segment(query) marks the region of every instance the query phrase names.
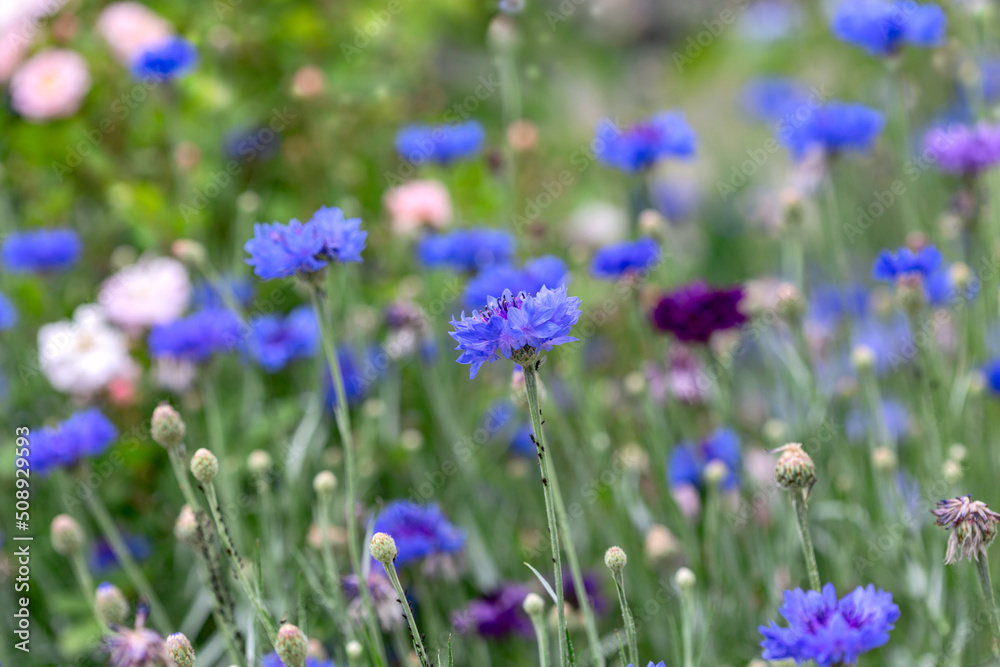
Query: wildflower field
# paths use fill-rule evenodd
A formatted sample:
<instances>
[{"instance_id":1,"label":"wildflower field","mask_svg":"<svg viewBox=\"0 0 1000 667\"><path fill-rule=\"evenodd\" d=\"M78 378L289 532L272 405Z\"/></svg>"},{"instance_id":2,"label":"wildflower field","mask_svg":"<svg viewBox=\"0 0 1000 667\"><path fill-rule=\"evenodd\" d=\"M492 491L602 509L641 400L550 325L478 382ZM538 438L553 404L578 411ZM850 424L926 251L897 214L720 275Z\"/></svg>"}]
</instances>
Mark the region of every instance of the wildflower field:
<instances>
[{"instance_id":1,"label":"wildflower field","mask_svg":"<svg viewBox=\"0 0 1000 667\"><path fill-rule=\"evenodd\" d=\"M994 0L706 0L427 0L203 0L3 0L0 16L0 666L83 667L648 667L969 667L1000 662L996 582L1000 452L1000 20Z\"/></svg>"}]
</instances>

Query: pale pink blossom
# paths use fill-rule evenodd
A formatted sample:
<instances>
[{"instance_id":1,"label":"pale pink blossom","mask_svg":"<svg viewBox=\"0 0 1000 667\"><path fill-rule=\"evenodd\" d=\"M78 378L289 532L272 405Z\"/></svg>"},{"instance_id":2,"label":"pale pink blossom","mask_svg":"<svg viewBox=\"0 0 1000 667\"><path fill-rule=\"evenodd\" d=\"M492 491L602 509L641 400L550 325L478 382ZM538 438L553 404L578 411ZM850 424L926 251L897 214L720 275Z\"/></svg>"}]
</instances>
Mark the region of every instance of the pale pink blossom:
<instances>
[{"instance_id":1,"label":"pale pink blossom","mask_svg":"<svg viewBox=\"0 0 1000 667\"><path fill-rule=\"evenodd\" d=\"M392 227L397 233L406 234L415 232L425 225L440 228L447 226L452 220L452 206L450 196L444 185L435 180L417 180L394 187L385 193L384 203L392 219Z\"/></svg>"},{"instance_id":2,"label":"pale pink blossom","mask_svg":"<svg viewBox=\"0 0 1000 667\"><path fill-rule=\"evenodd\" d=\"M12 76L10 84L11 108L27 119L38 122L71 116L78 111L91 85L91 78L86 61L74 51L62 49L50 49L38 53L21 65Z\"/></svg>"},{"instance_id":3,"label":"pale pink blossom","mask_svg":"<svg viewBox=\"0 0 1000 667\"><path fill-rule=\"evenodd\" d=\"M77 308L72 319L43 325L38 332L39 367L54 388L65 393L83 396L93 395L116 379L137 377L138 367L128 353L127 337L119 330L111 326L104 318L100 307L95 304L87 304Z\"/></svg>"},{"instance_id":4,"label":"pale pink blossom","mask_svg":"<svg viewBox=\"0 0 1000 667\"><path fill-rule=\"evenodd\" d=\"M191 362L165 357L161 357L155 361L153 368L153 374L156 385L179 395L188 392L197 376L197 366Z\"/></svg>"},{"instance_id":5,"label":"pale pink blossom","mask_svg":"<svg viewBox=\"0 0 1000 667\"><path fill-rule=\"evenodd\" d=\"M131 332L158 324L169 322L180 317L188 305L191 294L191 287L187 272L183 264L175 259L164 257L143 256L138 262L123 268L104 282L101 287L98 300L108 320Z\"/></svg>"},{"instance_id":6,"label":"pale pink blossom","mask_svg":"<svg viewBox=\"0 0 1000 667\"><path fill-rule=\"evenodd\" d=\"M65 4L65 0L20 0L7 6L0 2L0 82L6 82L26 56L31 45L35 42L40 30L40 22L46 17L54 14Z\"/></svg>"},{"instance_id":7,"label":"pale pink blossom","mask_svg":"<svg viewBox=\"0 0 1000 667\"><path fill-rule=\"evenodd\" d=\"M98 18L96 29L112 49L116 56L123 64L130 65L139 54L153 45L162 43L172 36L174 30L171 24L141 3L129 1L112 3L106 6Z\"/></svg>"}]
</instances>

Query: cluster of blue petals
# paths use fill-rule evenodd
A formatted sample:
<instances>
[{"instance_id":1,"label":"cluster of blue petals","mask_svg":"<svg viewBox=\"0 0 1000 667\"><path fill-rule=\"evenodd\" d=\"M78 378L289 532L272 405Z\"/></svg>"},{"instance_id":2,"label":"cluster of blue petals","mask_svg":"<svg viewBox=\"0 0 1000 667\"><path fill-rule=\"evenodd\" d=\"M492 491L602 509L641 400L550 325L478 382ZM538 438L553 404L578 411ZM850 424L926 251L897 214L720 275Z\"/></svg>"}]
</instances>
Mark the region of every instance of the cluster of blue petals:
<instances>
[{"instance_id":1,"label":"cluster of blue petals","mask_svg":"<svg viewBox=\"0 0 1000 667\"><path fill-rule=\"evenodd\" d=\"M467 307L474 308L486 303L491 295L501 294L506 290L515 293L535 294L543 287L554 288L567 285L570 275L565 263L559 258L552 256L544 256L528 261L521 269L511 265L500 265L487 268L469 281L464 292L464 302Z\"/></svg>"},{"instance_id":2,"label":"cluster of blue petals","mask_svg":"<svg viewBox=\"0 0 1000 667\"><path fill-rule=\"evenodd\" d=\"M919 4L911 0L844 0L837 8L832 21L832 31L840 40L865 48L871 55L884 56L895 54L904 44L922 47L931 47L941 44L945 37L947 18L941 7L935 4Z\"/></svg>"},{"instance_id":3,"label":"cluster of blue petals","mask_svg":"<svg viewBox=\"0 0 1000 667\"><path fill-rule=\"evenodd\" d=\"M187 316L162 325L155 326L149 334L148 343L151 354L154 358L166 357L191 362L204 362L217 353L232 352L240 347L243 335L242 324L236 315L227 309L217 308L205 308Z\"/></svg>"},{"instance_id":4,"label":"cluster of blue petals","mask_svg":"<svg viewBox=\"0 0 1000 667\"><path fill-rule=\"evenodd\" d=\"M650 269L660 260L661 250L658 243L651 238L646 237L636 241L619 243L606 246L598 250L592 261L591 268L591 273L596 277L604 279L615 279L629 273L640 272Z\"/></svg>"},{"instance_id":5,"label":"cluster of blue petals","mask_svg":"<svg viewBox=\"0 0 1000 667\"><path fill-rule=\"evenodd\" d=\"M688 159L696 154L697 138L682 112L664 111L622 130L610 119L603 119L598 125L593 145L595 154L602 163L628 173L632 173L650 168L660 161L671 158Z\"/></svg>"},{"instance_id":6,"label":"cluster of blue petals","mask_svg":"<svg viewBox=\"0 0 1000 667\"><path fill-rule=\"evenodd\" d=\"M75 231L68 229L41 229L14 233L6 238L0 251L0 258L5 269L13 273L41 273L61 271L71 268L79 260L83 247L79 236Z\"/></svg>"},{"instance_id":7,"label":"cluster of blue petals","mask_svg":"<svg viewBox=\"0 0 1000 667\"><path fill-rule=\"evenodd\" d=\"M246 342L246 351L264 370L271 373L279 371L296 359L313 356L318 352L320 341L320 328L313 309L307 306L301 306L291 311L287 316L271 315L254 319L251 323L249 335Z\"/></svg>"},{"instance_id":8,"label":"cluster of blue petals","mask_svg":"<svg viewBox=\"0 0 1000 667\"><path fill-rule=\"evenodd\" d=\"M374 523L373 532L383 532L394 538L398 551L396 566L402 566L419 561L436 554L448 554L460 552L465 546L465 532L451 523L437 504L422 505L407 501L397 500L386 505Z\"/></svg>"},{"instance_id":9,"label":"cluster of blue petals","mask_svg":"<svg viewBox=\"0 0 1000 667\"><path fill-rule=\"evenodd\" d=\"M812 148L820 148L827 153L837 153L845 151L865 152L871 149L882 130L885 121L884 114L861 104L832 101L812 110L804 119L784 124L778 132L778 140L788 148L796 159L803 157Z\"/></svg>"},{"instance_id":10,"label":"cluster of blue petals","mask_svg":"<svg viewBox=\"0 0 1000 667\"><path fill-rule=\"evenodd\" d=\"M361 253L365 247L368 232L360 230L361 220L356 218L346 219L339 208L322 207L304 224L294 219L287 225L279 223L257 223L254 228L254 237L247 241L244 247L250 257L246 260L260 279L267 280L320 271L331 262L362 262Z\"/></svg>"},{"instance_id":11,"label":"cluster of blue petals","mask_svg":"<svg viewBox=\"0 0 1000 667\"><path fill-rule=\"evenodd\" d=\"M508 263L513 259L515 246L514 238L506 232L485 228L455 230L445 234L424 236L419 242L416 249L418 259L426 267L448 268L459 271L477 271L491 266Z\"/></svg>"},{"instance_id":12,"label":"cluster of blue petals","mask_svg":"<svg viewBox=\"0 0 1000 667\"><path fill-rule=\"evenodd\" d=\"M446 165L478 154L482 149L485 139L485 133L481 125L473 120L457 124L436 126L420 125L413 125L402 128L397 134L396 147L398 154L407 161L415 164L434 163Z\"/></svg>"},{"instance_id":13,"label":"cluster of blue petals","mask_svg":"<svg viewBox=\"0 0 1000 667\"><path fill-rule=\"evenodd\" d=\"M699 443L684 442L676 446L671 453L667 465L667 480L672 488L687 485L703 488L705 468L711 461L721 461L727 467L727 473L721 484L721 489L728 490L738 488L740 481L739 472L741 465L741 457L739 437L732 429L722 428L716 430L707 438Z\"/></svg>"},{"instance_id":14,"label":"cluster of blue petals","mask_svg":"<svg viewBox=\"0 0 1000 667\"><path fill-rule=\"evenodd\" d=\"M68 468L85 458L101 455L118 436L118 429L95 407L76 413L56 427L46 427L33 431L29 439L33 472L44 475L58 467Z\"/></svg>"},{"instance_id":15,"label":"cluster of blue petals","mask_svg":"<svg viewBox=\"0 0 1000 667\"><path fill-rule=\"evenodd\" d=\"M165 82L181 76L189 72L196 66L198 59L198 54L194 45L189 41L179 37L172 37L165 41L154 45L141 52L132 62L131 69L134 76L141 79L151 79L157 82Z\"/></svg>"}]
</instances>

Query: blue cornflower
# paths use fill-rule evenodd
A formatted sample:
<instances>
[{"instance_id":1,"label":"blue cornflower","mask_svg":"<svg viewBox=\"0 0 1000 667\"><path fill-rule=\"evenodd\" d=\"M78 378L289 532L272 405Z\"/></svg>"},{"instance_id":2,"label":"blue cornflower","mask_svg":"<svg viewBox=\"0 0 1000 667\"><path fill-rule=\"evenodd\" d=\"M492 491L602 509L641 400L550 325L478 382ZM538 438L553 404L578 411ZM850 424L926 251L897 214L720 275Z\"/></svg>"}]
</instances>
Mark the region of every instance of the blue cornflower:
<instances>
[{"instance_id":1,"label":"blue cornflower","mask_svg":"<svg viewBox=\"0 0 1000 667\"><path fill-rule=\"evenodd\" d=\"M261 657L261 667L286 667L275 651ZM328 659L326 660L309 655L306 659L305 667L336 667L333 661Z\"/></svg>"},{"instance_id":2,"label":"blue cornflower","mask_svg":"<svg viewBox=\"0 0 1000 667\"><path fill-rule=\"evenodd\" d=\"M485 134L481 125L475 120L457 124L436 126L418 125L407 126L398 132L396 140L396 149L400 156L409 162L416 164L430 163L447 164L477 154L481 150L485 140Z\"/></svg>"},{"instance_id":3,"label":"blue cornflower","mask_svg":"<svg viewBox=\"0 0 1000 667\"><path fill-rule=\"evenodd\" d=\"M207 281L199 281L192 289L192 302L196 308L226 308L225 300L213 284ZM254 283L246 278L231 276L222 277L222 289L227 289L241 306L246 307L254 300Z\"/></svg>"},{"instance_id":4,"label":"blue cornflower","mask_svg":"<svg viewBox=\"0 0 1000 667\"><path fill-rule=\"evenodd\" d=\"M340 347L337 351L337 357L343 379L346 397L349 406L355 405L367 395L372 385L377 381L385 367L376 360L373 354L367 355L364 359L360 359L351 348L345 345ZM324 366L324 391L326 399L326 407L333 412L337 405L337 398L333 383L332 375L328 366Z\"/></svg>"},{"instance_id":5,"label":"blue cornflower","mask_svg":"<svg viewBox=\"0 0 1000 667\"><path fill-rule=\"evenodd\" d=\"M786 78L761 78L747 84L742 90L742 106L747 113L763 121L772 122L779 121L807 103L811 96L808 88L798 81Z\"/></svg>"},{"instance_id":6,"label":"blue cornflower","mask_svg":"<svg viewBox=\"0 0 1000 667\"><path fill-rule=\"evenodd\" d=\"M315 355L319 348L320 338L319 325L314 312L310 307L301 306L291 311L287 316L273 315L257 318L251 322L249 335L246 342L246 349L250 356L266 371L272 373L281 370L294 360Z\"/></svg>"},{"instance_id":7,"label":"blue cornflower","mask_svg":"<svg viewBox=\"0 0 1000 667\"><path fill-rule=\"evenodd\" d=\"M889 436L893 442L898 442L908 433L910 422L910 415L903 403L894 399L882 399L880 409ZM876 427L873 419L868 412L859 408L855 408L848 413L845 425L845 431L849 440L856 442L861 441L867 436L873 435Z\"/></svg>"},{"instance_id":8,"label":"blue cornflower","mask_svg":"<svg viewBox=\"0 0 1000 667\"><path fill-rule=\"evenodd\" d=\"M657 263L661 255L660 247L654 239L646 237L633 242L624 242L606 246L598 250L593 259L591 266L591 273L596 277L606 279L614 279L624 275L649 269Z\"/></svg>"},{"instance_id":9,"label":"blue cornflower","mask_svg":"<svg viewBox=\"0 0 1000 667\"><path fill-rule=\"evenodd\" d=\"M103 574L119 567L119 561L111 545L107 540L102 538L96 541L90 551L88 562L92 571L97 574ZM144 560L152 554L152 547L149 540L142 536L125 534L123 538L126 547L133 558L138 561Z\"/></svg>"},{"instance_id":10,"label":"blue cornflower","mask_svg":"<svg viewBox=\"0 0 1000 667\"><path fill-rule=\"evenodd\" d=\"M939 250L933 245L928 245L916 252L906 247L899 248L896 253L886 250L881 251L873 266L872 275L874 279L887 282L895 282L902 276L910 274L918 274L925 280L932 274L938 270L942 262L942 256Z\"/></svg>"},{"instance_id":11,"label":"blue cornflower","mask_svg":"<svg viewBox=\"0 0 1000 667\"><path fill-rule=\"evenodd\" d=\"M513 237L508 233L493 229L480 228L456 230L446 234L425 236L420 241L416 249L417 257L425 267L445 267L460 271L475 271L489 266L508 263L513 258L515 242Z\"/></svg>"},{"instance_id":12,"label":"blue cornflower","mask_svg":"<svg viewBox=\"0 0 1000 667\"><path fill-rule=\"evenodd\" d=\"M78 234L71 229L40 229L24 232L16 232L7 237L0 251L4 268L13 273L38 273L67 270L78 261L82 251L82 243Z\"/></svg>"},{"instance_id":13,"label":"blue cornflower","mask_svg":"<svg viewBox=\"0 0 1000 667\"><path fill-rule=\"evenodd\" d=\"M101 455L118 436L118 429L95 407L76 413L56 427L47 427L34 431L29 438L33 470L43 475L57 467L69 468L86 457Z\"/></svg>"},{"instance_id":14,"label":"blue cornflower","mask_svg":"<svg viewBox=\"0 0 1000 667\"><path fill-rule=\"evenodd\" d=\"M420 561L432 556L457 553L465 547L465 532L450 523L437 504L422 505L407 501L397 500L387 504L374 522L373 532L383 532L389 534L395 540L398 551L396 565L401 566Z\"/></svg>"},{"instance_id":15,"label":"blue cornflower","mask_svg":"<svg viewBox=\"0 0 1000 667\"><path fill-rule=\"evenodd\" d=\"M865 48L871 55L884 56L894 54L906 43L916 46L931 47L940 44L945 36L947 18L941 7L935 4L920 5L910 0L846 0L838 6L833 18L832 30L840 40Z\"/></svg>"},{"instance_id":16,"label":"blue cornflower","mask_svg":"<svg viewBox=\"0 0 1000 667\"><path fill-rule=\"evenodd\" d=\"M824 327L835 327L846 319L858 318L866 314L868 307L869 295L868 291L864 286L857 284L840 285L830 284L823 284L817 286L813 289L809 299L808 319L815 322Z\"/></svg>"},{"instance_id":17,"label":"blue cornflower","mask_svg":"<svg viewBox=\"0 0 1000 667\"><path fill-rule=\"evenodd\" d=\"M665 667L665 665L664 661L661 661L655 665L651 660L646 667ZM631 663L627 666L630 667L634 667Z\"/></svg>"},{"instance_id":18,"label":"blue cornflower","mask_svg":"<svg viewBox=\"0 0 1000 667\"><path fill-rule=\"evenodd\" d=\"M802 158L810 148L821 148L827 153L836 153L847 150L866 151L872 147L884 125L884 116L880 112L860 104L832 101L812 111L805 120L782 124L778 132L778 140L788 148L796 159Z\"/></svg>"},{"instance_id":19,"label":"blue cornflower","mask_svg":"<svg viewBox=\"0 0 1000 667\"><path fill-rule=\"evenodd\" d=\"M132 62L131 70L136 77L142 79L148 78L158 82L165 82L185 74L194 68L198 59L198 53L193 44L187 40L177 37L172 37L165 41L154 45L141 52Z\"/></svg>"},{"instance_id":20,"label":"blue cornflower","mask_svg":"<svg viewBox=\"0 0 1000 667\"><path fill-rule=\"evenodd\" d=\"M255 275L264 280L316 272L326 267L329 262L362 262L361 253L365 247L367 231L360 231L361 219L345 219L341 209L324 207L316 211L311 220L304 224L293 218L288 225L277 223L256 223L254 229L254 237L246 242L244 248L251 256L245 262L254 267Z\"/></svg>"},{"instance_id":21,"label":"blue cornflower","mask_svg":"<svg viewBox=\"0 0 1000 667\"><path fill-rule=\"evenodd\" d=\"M148 343L153 358L165 357L192 362L204 362L217 353L232 351L238 347L242 338L242 324L234 313L226 309L206 308L169 323L155 326L149 334Z\"/></svg>"},{"instance_id":22,"label":"blue cornflower","mask_svg":"<svg viewBox=\"0 0 1000 667\"><path fill-rule=\"evenodd\" d=\"M1000 395L1000 359L995 359L986 363L982 369L983 374L989 388L995 394Z\"/></svg>"},{"instance_id":23,"label":"blue cornflower","mask_svg":"<svg viewBox=\"0 0 1000 667\"><path fill-rule=\"evenodd\" d=\"M741 465L741 456L739 438L733 429L723 428L715 431L709 437L697 444L686 442L681 443L672 450L667 465L667 476L669 485L673 488L685 485L690 485L700 488L704 487L704 475L706 466L713 461L721 461L729 471L721 483L721 489L730 490L739 486L739 472Z\"/></svg>"},{"instance_id":24,"label":"blue cornflower","mask_svg":"<svg viewBox=\"0 0 1000 667\"><path fill-rule=\"evenodd\" d=\"M527 458L534 458L537 454L537 448L533 439L533 428L530 422L523 422L516 430L512 436L509 445L511 454Z\"/></svg>"},{"instance_id":25,"label":"blue cornflower","mask_svg":"<svg viewBox=\"0 0 1000 667\"><path fill-rule=\"evenodd\" d=\"M594 144L596 157L605 164L627 173L637 172L654 166L658 161L671 157L686 159L694 156L697 142L696 134L687 121L683 113L675 111L664 111L638 122L623 131L609 119L602 120L598 125Z\"/></svg>"},{"instance_id":26,"label":"blue cornflower","mask_svg":"<svg viewBox=\"0 0 1000 667\"><path fill-rule=\"evenodd\" d=\"M464 302L467 307L473 308L486 303L491 295L502 294L505 289L512 293L523 292L527 294L535 294L543 287L556 288L567 284L569 277L569 271L562 260L553 256L544 256L526 262L523 268L506 265L495 266L486 269L468 282L464 294Z\"/></svg>"},{"instance_id":27,"label":"blue cornflower","mask_svg":"<svg viewBox=\"0 0 1000 667\"><path fill-rule=\"evenodd\" d=\"M483 309L465 317L464 310L460 319L450 321L455 330L448 333L458 344L457 349L462 351L457 362L471 365L470 377L474 378L481 366L487 362L491 363L502 357L523 365L535 362L540 352L551 350L554 346L577 340L569 335L570 329L580 318L579 297L567 297L565 286L554 290L546 287L533 296L522 292L515 295L506 290L499 299L491 298Z\"/></svg>"},{"instance_id":28,"label":"blue cornflower","mask_svg":"<svg viewBox=\"0 0 1000 667\"><path fill-rule=\"evenodd\" d=\"M787 628L780 627L772 620L769 626L761 626L759 630L764 638L761 643L764 660L778 660L793 659L799 664L812 659L821 667L836 665L854 665L861 655L889 643L889 634L900 615L899 607L893 603L891 594L875 588L871 583L866 588L859 587L838 601L834 585L827 583L820 592L797 589L784 592L784 602L779 611L789 624Z\"/></svg>"},{"instance_id":29,"label":"blue cornflower","mask_svg":"<svg viewBox=\"0 0 1000 667\"><path fill-rule=\"evenodd\" d=\"M18 320L18 314L13 305L5 295L0 292L0 331L8 329L14 326Z\"/></svg>"}]
</instances>

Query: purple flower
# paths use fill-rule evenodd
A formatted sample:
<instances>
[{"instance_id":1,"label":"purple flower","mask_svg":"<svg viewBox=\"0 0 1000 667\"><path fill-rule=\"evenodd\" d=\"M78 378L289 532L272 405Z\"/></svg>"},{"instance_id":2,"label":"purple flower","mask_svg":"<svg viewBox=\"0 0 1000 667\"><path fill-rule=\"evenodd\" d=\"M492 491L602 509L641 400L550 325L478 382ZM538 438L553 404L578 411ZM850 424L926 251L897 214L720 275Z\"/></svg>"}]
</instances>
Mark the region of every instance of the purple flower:
<instances>
[{"instance_id":1,"label":"purple flower","mask_svg":"<svg viewBox=\"0 0 1000 667\"><path fill-rule=\"evenodd\" d=\"M149 667L153 665L166 665L168 660L163 637L154 630L145 628L146 608L140 604L136 617L134 628L114 627L112 632L103 638L103 651L108 654L108 667Z\"/></svg>"},{"instance_id":2,"label":"purple flower","mask_svg":"<svg viewBox=\"0 0 1000 667\"><path fill-rule=\"evenodd\" d=\"M746 322L747 318L738 308L743 295L742 287L715 289L700 280L674 291L663 295L653 310L652 317L655 327L662 331L671 333L681 341L707 343L715 332L739 327Z\"/></svg>"},{"instance_id":3,"label":"purple flower","mask_svg":"<svg viewBox=\"0 0 1000 667\"><path fill-rule=\"evenodd\" d=\"M70 468L82 459L99 455L104 452L111 443L118 438L118 429L96 408L92 408L76 413L56 427L46 427L35 431L29 436L33 470L40 474L44 475L56 467Z\"/></svg>"},{"instance_id":4,"label":"purple flower","mask_svg":"<svg viewBox=\"0 0 1000 667\"><path fill-rule=\"evenodd\" d=\"M261 317L252 321L246 347L249 354L266 372L273 373L279 371L295 360L315 355L319 348L320 338L319 326L314 312L309 306L300 306L292 311L286 316L274 315Z\"/></svg>"},{"instance_id":5,"label":"purple flower","mask_svg":"<svg viewBox=\"0 0 1000 667\"><path fill-rule=\"evenodd\" d=\"M117 557L109 542L103 538L96 541L92 547L89 555L88 562L93 572L99 574L103 574L120 566ZM140 561L149 557L153 551L148 538L127 534L123 536L126 547L135 560Z\"/></svg>"},{"instance_id":6,"label":"purple flower","mask_svg":"<svg viewBox=\"0 0 1000 667\"><path fill-rule=\"evenodd\" d=\"M373 602L380 625L384 631L390 631L405 625L400 605L394 587L383 571L372 570L367 577L367 586ZM356 575L352 574L344 577L341 584L349 601L349 611L354 618L359 620L365 618L365 612L360 587L360 578Z\"/></svg>"},{"instance_id":7,"label":"purple flower","mask_svg":"<svg viewBox=\"0 0 1000 667\"><path fill-rule=\"evenodd\" d=\"M540 352L551 350L554 346L578 340L568 334L580 317L579 298L567 296L565 286L554 290L546 287L533 296L520 293L515 296L506 290L499 299L491 298L481 311L474 310L469 317L462 313L461 319L450 321L455 330L448 333L458 344L457 349L462 351L457 362L471 365L470 377L474 378L481 366L487 362L492 363L500 358L513 359L520 364L533 363Z\"/></svg>"},{"instance_id":8,"label":"purple flower","mask_svg":"<svg viewBox=\"0 0 1000 667\"><path fill-rule=\"evenodd\" d=\"M155 358L169 357L168 358L193 362L204 362L217 353L230 352L238 347L241 339L241 324L236 315L229 310L206 308L185 317L166 324L154 326L149 335L148 342L151 354Z\"/></svg>"},{"instance_id":9,"label":"purple flower","mask_svg":"<svg viewBox=\"0 0 1000 667\"><path fill-rule=\"evenodd\" d=\"M149 78L157 82L165 82L187 73L197 65L198 55L197 50L191 42L179 37L172 37L166 41L156 44L140 53L134 60L131 67L134 76L141 79Z\"/></svg>"},{"instance_id":10,"label":"purple flower","mask_svg":"<svg viewBox=\"0 0 1000 667\"><path fill-rule=\"evenodd\" d=\"M284 661L283 663L275 651L261 657L261 667L286 667ZM305 667L335 667L333 661L328 659L326 660L309 655L306 659Z\"/></svg>"},{"instance_id":11,"label":"purple flower","mask_svg":"<svg viewBox=\"0 0 1000 667\"><path fill-rule=\"evenodd\" d=\"M741 466L741 455L738 435L731 429L725 428L714 431L709 437L697 444L687 442L681 443L674 448L667 463L667 479L671 488L689 485L703 489L705 468L711 461L721 461L726 467L728 471L721 484L721 489L730 490L738 487L740 482L739 473Z\"/></svg>"},{"instance_id":12,"label":"purple flower","mask_svg":"<svg viewBox=\"0 0 1000 667\"><path fill-rule=\"evenodd\" d=\"M686 159L694 156L697 142L695 133L688 123L683 113L675 111L664 111L638 122L623 131L609 119L602 120L598 125L594 143L596 156L603 163L627 173L637 172L652 167L659 161L670 157Z\"/></svg>"},{"instance_id":13,"label":"purple flower","mask_svg":"<svg viewBox=\"0 0 1000 667\"><path fill-rule=\"evenodd\" d=\"M604 614L608 607L607 602L601 592L600 582L601 578L597 573L585 571L581 573L583 586L588 600L595 614ZM580 608L579 598L569 568L563 570L563 585L565 601L576 609Z\"/></svg>"},{"instance_id":14,"label":"purple flower","mask_svg":"<svg viewBox=\"0 0 1000 667\"><path fill-rule=\"evenodd\" d=\"M507 264L514 256L514 239L510 234L497 230L484 228L456 230L446 234L425 236L418 244L416 251L419 260L425 267L444 267L460 271L472 271L499 264Z\"/></svg>"},{"instance_id":15,"label":"purple flower","mask_svg":"<svg viewBox=\"0 0 1000 667\"><path fill-rule=\"evenodd\" d=\"M464 531L452 525L437 504L421 505L407 501L393 501L387 505L379 515L374 524L373 533L382 532L389 534L395 540L398 551L396 563L400 567L432 556L457 553L464 548L465 540Z\"/></svg>"},{"instance_id":16,"label":"purple flower","mask_svg":"<svg viewBox=\"0 0 1000 667\"><path fill-rule=\"evenodd\" d=\"M437 126L413 125L401 129L397 134L396 147L398 154L407 161L418 165L428 162L446 165L461 159L473 156L481 150L485 140L485 134L481 125L473 120L458 124Z\"/></svg>"},{"instance_id":17,"label":"purple flower","mask_svg":"<svg viewBox=\"0 0 1000 667\"><path fill-rule=\"evenodd\" d=\"M930 47L940 44L944 40L947 20L942 8L935 4L920 5L912 1L899 0L892 2L885 0L845 0L838 7L833 18L832 31L842 41L863 47L872 55L883 56L895 54L905 42L915 46Z\"/></svg>"},{"instance_id":18,"label":"purple flower","mask_svg":"<svg viewBox=\"0 0 1000 667\"><path fill-rule=\"evenodd\" d=\"M522 608L525 596L532 591L526 586L519 583L508 583L472 602L463 609L452 614L452 624L458 632L463 634L475 632L483 637L500 639L510 635L519 635L525 637L532 637L533 627L529 618Z\"/></svg>"},{"instance_id":19,"label":"purple flower","mask_svg":"<svg viewBox=\"0 0 1000 667\"><path fill-rule=\"evenodd\" d=\"M796 159L802 159L811 148L820 148L829 154L852 150L864 152L870 150L884 126L884 116L880 112L860 104L832 101L812 111L804 121L785 124L778 134L778 138L791 152Z\"/></svg>"},{"instance_id":20,"label":"purple flower","mask_svg":"<svg viewBox=\"0 0 1000 667\"><path fill-rule=\"evenodd\" d=\"M0 331L12 328L18 322L18 313L8 298L2 293L0 293Z\"/></svg>"},{"instance_id":21,"label":"purple flower","mask_svg":"<svg viewBox=\"0 0 1000 667\"><path fill-rule=\"evenodd\" d=\"M595 276L607 280L618 278L624 275L644 271L656 265L660 258L660 247L658 243L649 237L633 241L627 241L603 247L594 254L594 259L590 266L590 273Z\"/></svg>"},{"instance_id":22,"label":"purple flower","mask_svg":"<svg viewBox=\"0 0 1000 667\"><path fill-rule=\"evenodd\" d=\"M245 262L254 267L255 275L264 280L316 272L324 268L331 262L362 262L361 253L365 247L367 231L360 231L361 219L345 219L339 208L321 207L305 225L294 219L287 225L276 223L256 223L254 230L254 237L246 242L244 248L251 255Z\"/></svg>"},{"instance_id":23,"label":"purple flower","mask_svg":"<svg viewBox=\"0 0 1000 667\"><path fill-rule=\"evenodd\" d=\"M0 252L4 268L13 273L41 273L68 270L77 262L82 252L82 243L78 234L71 229L39 229L25 232L16 232L7 237Z\"/></svg>"},{"instance_id":24,"label":"purple flower","mask_svg":"<svg viewBox=\"0 0 1000 667\"><path fill-rule=\"evenodd\" d=\"M969 126L956 124L932 129L924 136L923 145L925 154L936 156L936 162L942 171L958 174L969 177L976 175L1000 162L1000 124L994 125L980 123L974 126Z\"/></svg>"},{"instance_id":25,"label":"purple flower","mask_svg":"<svg viewBox=\"0 0 1000 667\"><path fill-rule=\"evenodd\" d=\"M866 588L859 587L838 601L834 586L828 583L821 592L798 589L784 592L784 603L779 610L790 626L786 628L780 627L772 620L769 626L761 626L759 630L764 638L761 643L764 660L778 660L793 659L798 664L812 659L821 667L855 664L860 655L886 644L900 612L891 595L869 584Z\"/></svg>"},{"instance_id":26,"label":"purple flower","mask_svg":"<svg viewBox=\"0 0 1000 667\"><path fill-rule=\"evenodd\" d=\"M492 295L502 294L506 289L512 293L524 292L530 295L537 293L542 287L556 288L568 284L569 272L563 260L553 256L544 256L528 261L521 269L508 265L503 265L487 268L467 284L463 298L467 307L474 308L486 303Z\"/></svg>"}]
</instances>

